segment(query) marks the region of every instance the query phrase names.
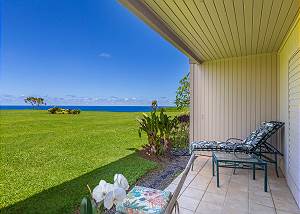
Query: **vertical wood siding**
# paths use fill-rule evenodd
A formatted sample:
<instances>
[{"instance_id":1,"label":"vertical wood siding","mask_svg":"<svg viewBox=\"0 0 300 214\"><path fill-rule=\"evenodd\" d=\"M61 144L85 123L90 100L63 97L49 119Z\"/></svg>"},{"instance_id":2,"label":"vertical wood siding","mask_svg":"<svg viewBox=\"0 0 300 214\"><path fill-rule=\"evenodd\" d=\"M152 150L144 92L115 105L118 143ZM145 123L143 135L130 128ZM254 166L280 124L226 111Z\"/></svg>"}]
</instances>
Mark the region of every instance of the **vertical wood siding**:
<instances>
[{"instance_id":1,"label":"vertical wood siding","mask_svg":"<svg viewBox=\"0 0 300 214\"><path fill-rule=\"evenodd\" d=\"M252 131L263 121L272 120L276 120L277 116L277 109L276 105L277 101L277 54L261 54L243 57L224 59L206 62L200 65L196 64L191 64L192 92L192 129L191 140L218 140L222 141L232 137L244 138Z\"/></svg>"},{"instance_id":2,"label":"vertical wood siding","mask_svg":"<svg viewBox=\"0 0 300 214\"><path fill-rule=\"evenodd\" d=\"M300 111L299 98L300 85L298 77L299 77L299 66L299 58L298 52L300 48L300 14L297 20L287 36L279 51L278 56L279 57L278 64L279 64L278 92L279 120L283 121L286 125L282 135L282 146L284 153L284 172L289 186L299 206L300 206L300 183L299 179L300 171L299 164L300 158L299 154L300 148L300 143L299 139L300 135L299 118Z\"/></svg>"},{"instance_id":3,"label":"vertical wood siding","mask_svg":"<svg viewBox=\"0 0 300 214\"><path fill-rule=\"evenodd\" d=\"M300 139L300 49L298 49L296 53L291 57L289 61L288 82L288 124L286 125L287 129L288 140L287 145L288 143L288 148L287 155L288 153L287 164L287 169L288 175L293 182L297 187L298 191L300 187L300 164L299 166L300 156L299 154L300 150L300 143L299 145ZM299 200L299 198L296 199Z\"/></svg>"}]
</instances>

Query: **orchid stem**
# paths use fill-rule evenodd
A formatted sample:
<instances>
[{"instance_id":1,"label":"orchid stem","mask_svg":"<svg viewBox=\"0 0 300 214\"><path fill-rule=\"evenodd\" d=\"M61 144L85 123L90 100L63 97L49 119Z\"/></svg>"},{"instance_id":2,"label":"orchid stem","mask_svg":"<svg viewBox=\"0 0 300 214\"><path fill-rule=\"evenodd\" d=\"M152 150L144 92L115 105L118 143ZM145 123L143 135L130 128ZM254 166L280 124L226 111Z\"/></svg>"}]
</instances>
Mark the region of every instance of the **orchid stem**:
<instances>
[{"instance_id":1,"label":"orchid stem","mask_svg":"<svg viewBox=\"0 0 300 214\"><path fill-rule=\"evenodd\" d=\"M91 196L92 196L92 192L88 184L87 183L87 187L89 191Z\"/></svg>"}]
</instances>

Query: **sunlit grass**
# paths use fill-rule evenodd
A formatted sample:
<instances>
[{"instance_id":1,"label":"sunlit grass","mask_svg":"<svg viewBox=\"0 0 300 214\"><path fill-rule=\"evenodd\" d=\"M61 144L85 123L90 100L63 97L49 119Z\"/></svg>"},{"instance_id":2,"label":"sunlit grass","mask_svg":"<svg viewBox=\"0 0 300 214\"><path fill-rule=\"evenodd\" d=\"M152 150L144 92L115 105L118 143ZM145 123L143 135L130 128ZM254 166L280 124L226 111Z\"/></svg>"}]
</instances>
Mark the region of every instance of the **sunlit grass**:
<instances>
[{"instance_id":1,"label":"sunlit grass","mask_svg":"<svg viewBox=\"0 0 300 214\"><path fill-rule=\"evenodd\" d=\"M147 171L154 168L156 164L141 158L135 153L135 149L139 149L146 142L146 138L139 139L137 132L137 125L136 118L140 113L83 112L79 115L52 115L44 111L21 110L11 111L0 111L0 134L1 158L0 195L1 213L72 213L80 202L81 198L87 194L86 183L95 186L101 178L110 181L115 173L123 173L132 184Z\"/></svg>"}]
</instances>

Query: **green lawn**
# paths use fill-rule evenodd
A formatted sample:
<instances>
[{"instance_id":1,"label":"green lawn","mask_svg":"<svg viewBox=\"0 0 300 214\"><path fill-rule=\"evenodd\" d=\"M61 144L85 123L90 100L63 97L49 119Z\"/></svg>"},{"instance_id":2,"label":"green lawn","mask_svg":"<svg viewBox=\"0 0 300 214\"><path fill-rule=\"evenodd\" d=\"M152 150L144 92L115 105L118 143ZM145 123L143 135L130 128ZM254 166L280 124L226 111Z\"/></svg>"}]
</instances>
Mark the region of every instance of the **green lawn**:
<instances>
[{"instance_id":1,"label":"green lawn","mask_svg":"<svg viewBox=\"0 0 300 214\"><path fill-rule=\"evenodd\" d=\"M1 110L0 115L1 171L0 182L0 213L73 213L84 195L88 194L86 183L93 187L102 179L112 182L114 173L123 173L132 184L149 170L155 168L156 164L141 158L136 154L135 149L139 149L146 142L146 138L140 139L137 133L137 124L136 119L141 113L82 112L78 115L51 115L44 111L31 110L5 111Z\"/></svg>"}]
</instances>

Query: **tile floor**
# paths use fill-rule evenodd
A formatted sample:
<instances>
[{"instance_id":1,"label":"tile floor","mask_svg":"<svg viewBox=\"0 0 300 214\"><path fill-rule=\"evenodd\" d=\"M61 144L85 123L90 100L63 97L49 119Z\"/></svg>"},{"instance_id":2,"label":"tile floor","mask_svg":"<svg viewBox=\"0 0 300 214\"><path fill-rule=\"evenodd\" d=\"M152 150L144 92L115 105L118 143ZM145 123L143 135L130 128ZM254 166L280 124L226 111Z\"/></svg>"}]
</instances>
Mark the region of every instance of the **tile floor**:
<instances>
[{"instance_id":1,"label":"tile floor","mask_svg":"<svg viewBox=\"0 0 300 214\"><path fill-rule=\"evenodd\" d=\"M264 192L263 185L263 171L257 171L256 176L256 180L252 180L252 175L251 171L244 169L238 169L234 175L233 170L228 168L220 168L220 188L217 188L216 183L216 177L212 177L212 163L210 158L201 156L196 159L194 165L194 170L190 172L187 178L178 200L180 209L180 214L190 214L194 213L201 214L254 214L300 214L300 210L297 205L288 187L285 179L281 172L279 179L275 174L273 166L270 166L268 179L268 192ZM180 175L165 189L173 192L179 181Z\"/></svg>"}]
</instances>

